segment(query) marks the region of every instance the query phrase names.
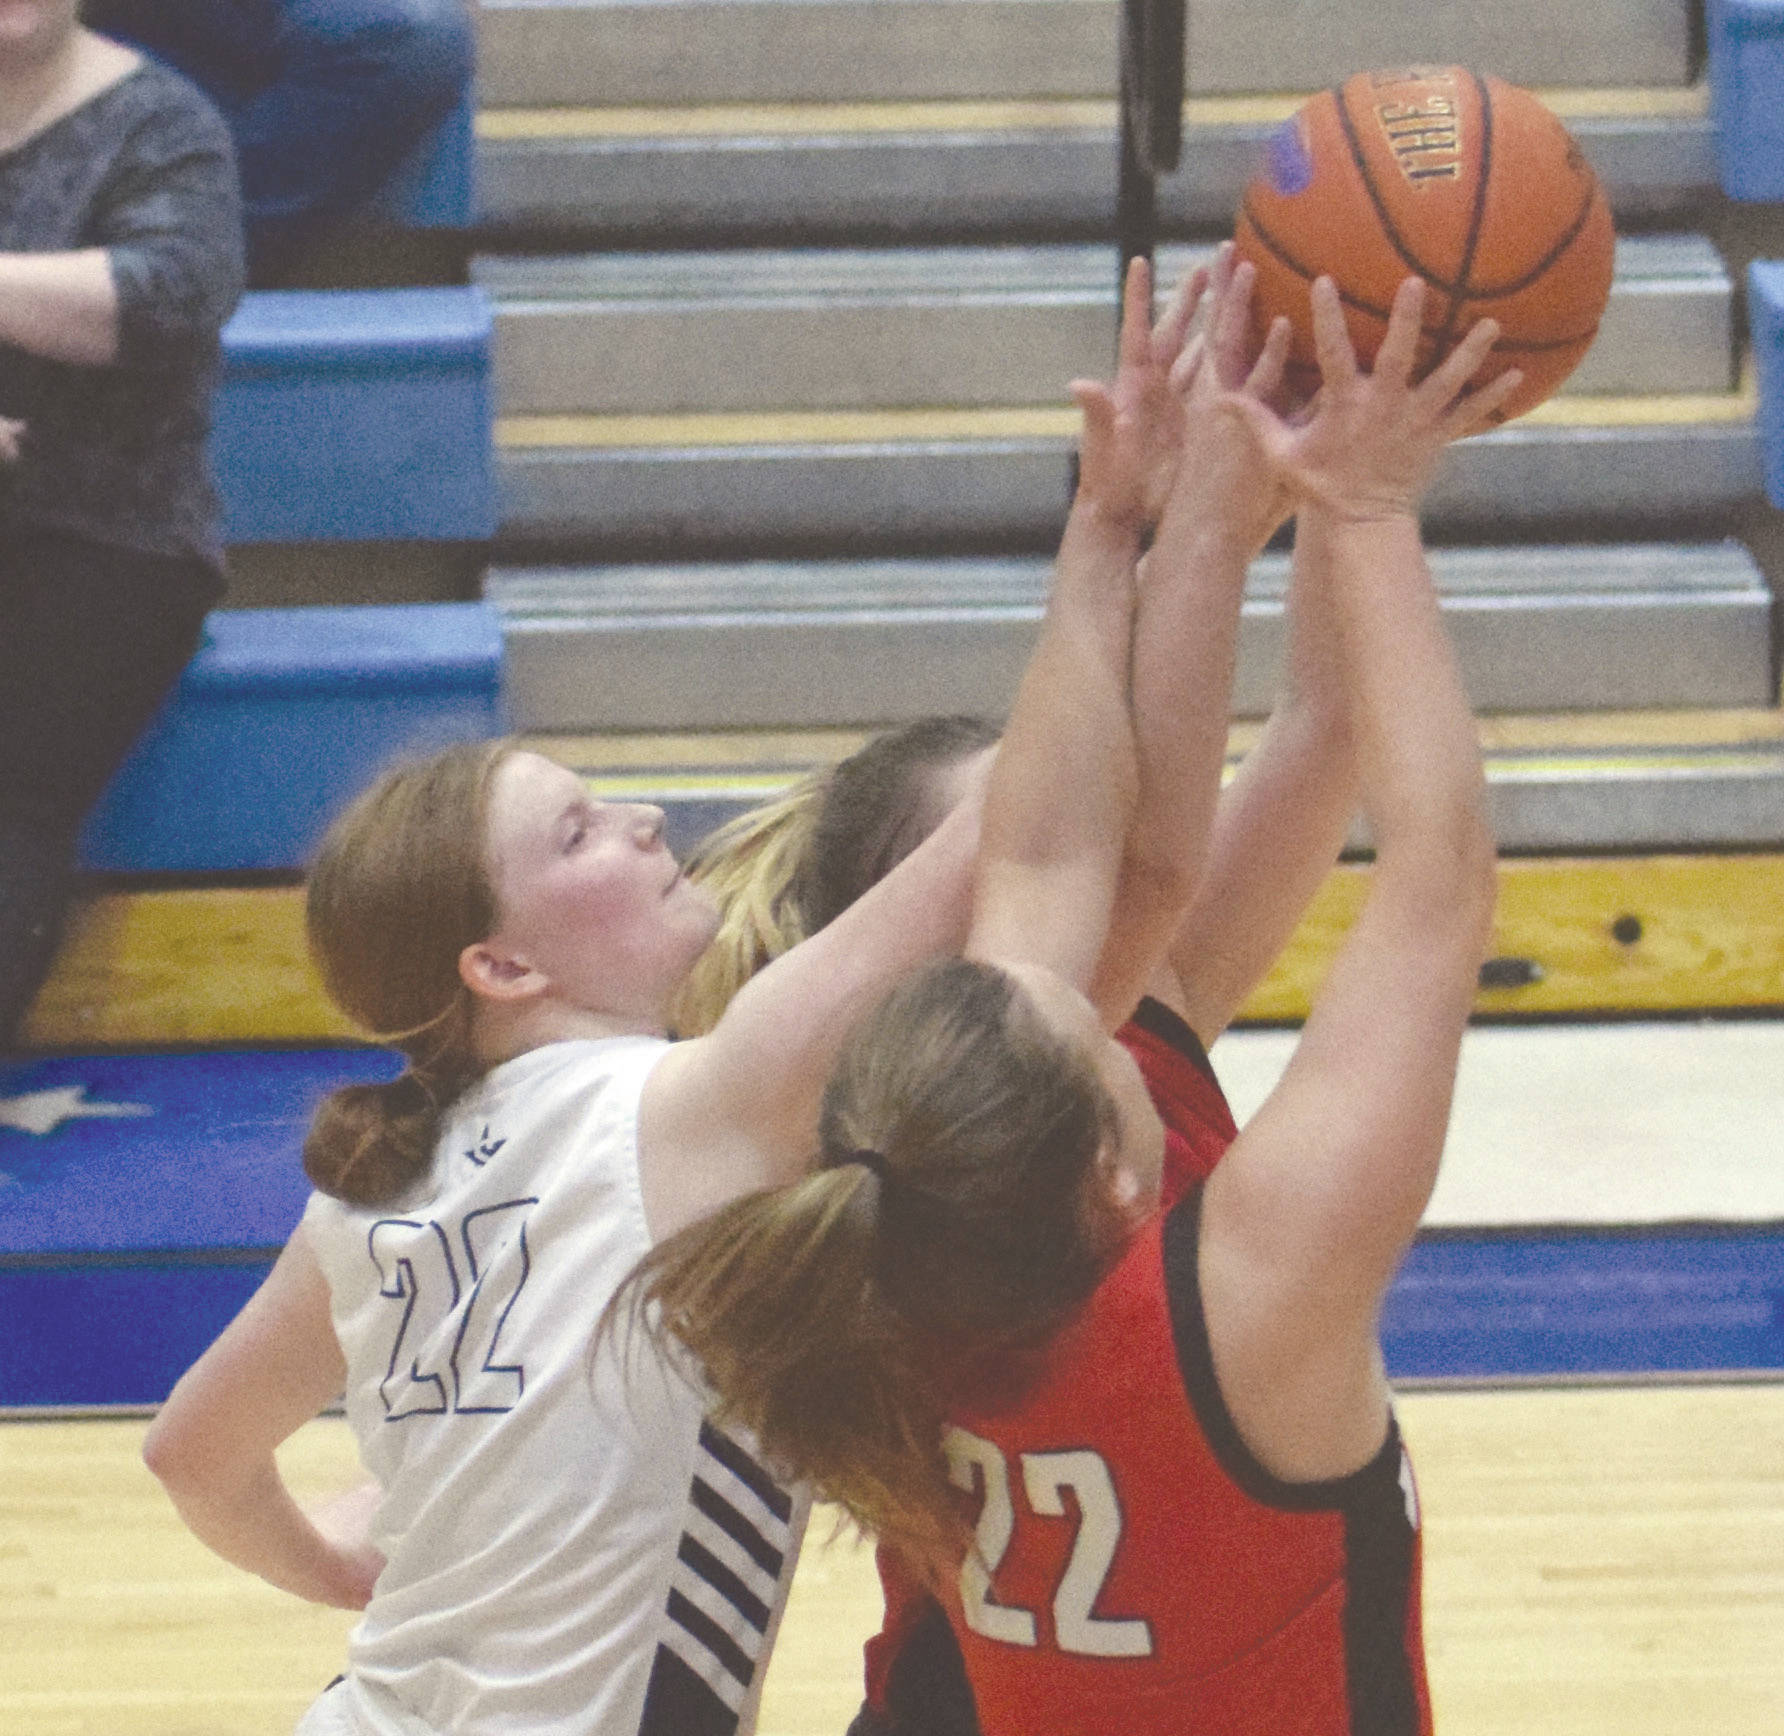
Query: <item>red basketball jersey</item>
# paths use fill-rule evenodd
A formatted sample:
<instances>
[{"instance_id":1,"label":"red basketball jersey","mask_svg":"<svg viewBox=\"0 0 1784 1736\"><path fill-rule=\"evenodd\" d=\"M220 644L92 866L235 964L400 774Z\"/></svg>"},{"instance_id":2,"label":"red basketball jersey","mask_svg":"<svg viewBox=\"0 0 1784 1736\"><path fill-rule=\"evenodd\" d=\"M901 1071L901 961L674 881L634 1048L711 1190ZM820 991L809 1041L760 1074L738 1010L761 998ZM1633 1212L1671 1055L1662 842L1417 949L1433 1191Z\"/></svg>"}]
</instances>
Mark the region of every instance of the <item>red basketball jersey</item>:
<instances>
[{"instance_id":1,"label":"red basketball jersey","mask_svg":"<svg viewBox=\"0 0 1784 1736\"><path fill-rule=\"evenodd\" d=\"M1429 1736L1431 1719L1422 1663L1416 1491L1395 1427L1374 1461L1352 1476L1325 1484L1283 1484L1257 1463L1241 1442L1214 1380L1195 1272L1201 1184L1234 1134L1230 1114L1188 1029L1159 1007L1121 1035L1138 1056L1167 1126L1166 1211L1137 1237L1078 1318L1056 1341L1039 1376L1015 1404L989 1413L960 1409L947 1444L952 1473L977 1502L977 1554L945 1599L983 1736ZM884 1563L889 1627L869 1650L869 1712L884 1707L899 1637L918 1627L923 1606L894 1563ZM885 1727L920 1736L926 1720L907 1700Z\"/></svg>"}]
</instances>

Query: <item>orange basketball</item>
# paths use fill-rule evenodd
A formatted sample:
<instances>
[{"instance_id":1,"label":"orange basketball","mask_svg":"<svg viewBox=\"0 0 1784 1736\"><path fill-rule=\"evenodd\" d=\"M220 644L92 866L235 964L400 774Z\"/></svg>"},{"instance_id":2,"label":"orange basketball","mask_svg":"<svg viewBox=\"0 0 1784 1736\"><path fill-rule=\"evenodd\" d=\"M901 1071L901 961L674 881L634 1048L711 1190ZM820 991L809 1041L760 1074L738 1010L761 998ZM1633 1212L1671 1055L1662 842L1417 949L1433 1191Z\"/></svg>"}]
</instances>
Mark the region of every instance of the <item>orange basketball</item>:
<instances>
[{"instance_id":1,"label":"orange basketball","mask_svg":"<svg viewBox=\"0 0 1784 1736\"><path fill-rule=\"evenodd\" d=\"M1286 314L1294 325L1290 383L1308 393L1318 384L1308 291L1315 276L1330 274L1338 286L1358 358L1368 366L1382 338L1397 285L1411 273L1429 283L1418 370L1434 367L1477 319L1491 316L1503 332L1474 384L1483 384L1508 365L1523 369L1525 380L1500 413L1501 421L1525 412L1551 395L1578 363L1596 332L1612 282L1614 235L1610 209L1593 169L1561 122L1531 93L1490 76L1448 67L1367 72L1312 98L1271 137L1264 166L1245 188L1235 232L1238 253L1257 267L1254 309L1260 337L1273 315Z\"/></svg>"}]
</instances>

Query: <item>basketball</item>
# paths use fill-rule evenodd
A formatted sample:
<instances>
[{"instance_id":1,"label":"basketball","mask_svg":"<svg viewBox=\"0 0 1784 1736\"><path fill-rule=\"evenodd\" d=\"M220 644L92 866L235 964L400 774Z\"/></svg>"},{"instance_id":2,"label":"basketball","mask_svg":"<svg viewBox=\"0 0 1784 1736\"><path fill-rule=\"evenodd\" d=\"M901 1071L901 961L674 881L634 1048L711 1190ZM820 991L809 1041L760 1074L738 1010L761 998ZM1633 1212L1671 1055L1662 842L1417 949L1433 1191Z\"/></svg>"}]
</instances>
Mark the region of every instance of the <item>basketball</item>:
<instances>
[{"instance_id":1,"label":"basketball","mask_svg":"<svg viewBox=\"0 0 1784 1736\"><path fill-rule=\"evenodd\" d=\"M1429 284L1417 368L1421 376L1443 359L1477 319L1492 317L1502 333L1474 386L1515 365L1525 377L1497 419L1519 416L1550 396L1578 364L1597 331L1613 278L1614 230L1607 198L1582 151L1558 118L1527 90L1457 67L1364 72L1306 102L1271 138L1263 166L1244 190L1235 233L1238 254L1257 268L1252 310L1260 339L1274 315L1287 315L1294 328L1288 383L1304 396L1318 387L1309 292L1313 279L1328 273L1338 286L1357 358L1368 367L1385 331L1395 289L1408 274Z\"/></svg>"}]
</instances>

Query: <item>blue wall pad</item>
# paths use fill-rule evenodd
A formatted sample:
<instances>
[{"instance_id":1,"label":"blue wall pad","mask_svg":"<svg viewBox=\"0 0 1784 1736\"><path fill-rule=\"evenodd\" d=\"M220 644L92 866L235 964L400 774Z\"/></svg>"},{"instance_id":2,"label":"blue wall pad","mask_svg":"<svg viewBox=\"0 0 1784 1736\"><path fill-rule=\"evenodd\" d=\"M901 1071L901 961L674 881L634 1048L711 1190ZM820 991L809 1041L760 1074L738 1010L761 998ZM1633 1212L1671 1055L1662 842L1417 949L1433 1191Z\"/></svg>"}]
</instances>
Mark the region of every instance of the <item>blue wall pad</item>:
<instances>
[{"instance_id":1,"label":"blue wall pad","mask_svg":"<svg viewBox=\"0 0 1784 1736\"><path fill-rule=\"evenodd\" d=\"M1748 267L1748 312L1759 383L1759 423L1764 456L1767 494L1773 505L1784 509L1784 262L1755 262Z\"/></svg>"},{"instance_id":2,"label":"blue wall pad","mask_svg":"<svg viewBox=\"0 0 1784 1736\"><path fill-rule=\"evenodd\" d=\"M166 705L118 774L85 829L84 866L112 872L203 872L302 868L330 819L384 766L397 758L502 732L500 615L484 602L214 612L208 619L204 644Z\"/></svg>"},{"instance_id":3,"label":"blue wall pad","mask_svg":"<svg viewBox=\"0 0 1784 1736\"><path fill-rule=\"evenodd\" d=\"M0 1319L0 1406L156 1404L259 1284L303 1210L309 1187L299 1164L303 1131L319 1098L340 1084L392 1077L397 1063L381 1050L329 1050L52 1059L0 1070Z\"/></svg>"},{"instance_id":4,"label":"blue wall pad","mask_svg":"<svg viewBox=\"0 0 1784 1736\"><path fill-rule=\"evenodd\" d=\"M1389 1372L1397 1379L1474 1380L1784 1370L1784 1226L1657 1230L1497 1232L1429 1236L1417 1243L1391 1291L1382 1320Z\"/></svg>"},{"instance_id":5,"label":"blue wall pad","mask_svg":"<svg viewBox=\"0 0 1784 1736\"><path fill-rule=\"evenodd\" d=\"M313 1104L337 1084L392 1077L397 1062L382 1051L363 1049L55 1058L0 1069L0 1304L9 1328L0 1341L0 1407L156 1404L252 1292L301 1213L307 1191L298 1153ZM1584 1231L1439 1233L1420 1240L1391 1292L1383 1320L1390 1374L1401 1380L1627 1377L1784 1370L1784 1225Z\"/></svg>"},{"instance_id":6,"label":"blue wall pad","mask_svg":"<svg viewBox=\"0 0 1784 1736\"><path fill-rule=\"evenodd\" d=\"M211 453L224 503L225 534L232 543L343 541L481 541L494 530L491 359L493 315L485 292L473 287L375 290L267 291L247 294L224 331L224 373L215 406Z\"/></svg>"},{"instance_id":7,"label":"blue wall pad","mask_svg":"<svg viewBox=\"0 0 1784 1736\"><path fill-rule=\"evenodd\" d=\"M472 220L475 194L474 167L474 99L468 92L464 100L418 148L374 201L374 209L407 229L468 230Z\"/></svg>"},{"instance_id":8,"label":"blue wall pad","mask_svg":"<svg viewBox=\"0 0 1784 1736\"><path fill-rule=\"evenodd\" d=\"M1708 0L1709 61L1720 173L1724 191L1734 199L1754 201L1784 200L1784 0Z\"/></svg>"}]
</instances>

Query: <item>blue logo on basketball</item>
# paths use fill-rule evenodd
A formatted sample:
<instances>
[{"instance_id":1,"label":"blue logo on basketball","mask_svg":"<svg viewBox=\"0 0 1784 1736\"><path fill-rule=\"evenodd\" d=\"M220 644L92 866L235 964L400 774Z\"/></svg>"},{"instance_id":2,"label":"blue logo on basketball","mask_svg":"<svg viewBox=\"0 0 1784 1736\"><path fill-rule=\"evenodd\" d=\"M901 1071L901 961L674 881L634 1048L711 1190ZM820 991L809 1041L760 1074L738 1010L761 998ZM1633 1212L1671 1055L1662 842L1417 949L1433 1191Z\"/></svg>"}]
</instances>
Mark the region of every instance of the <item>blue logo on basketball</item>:
<instances>
[{"instance_id":1,"label":"blue logo on basketball","mask_svg":"<svg viewBox=\"0 0 1784 1736\"><path fill-rule=\"evenodd\" d=\"M1271 136L1266 150L1266 168L1271 185L1279 195L1294 195L1305 191L1313 179L1313 163L1297 116L1283 123Z\"/></svg>"}]
</instances>

